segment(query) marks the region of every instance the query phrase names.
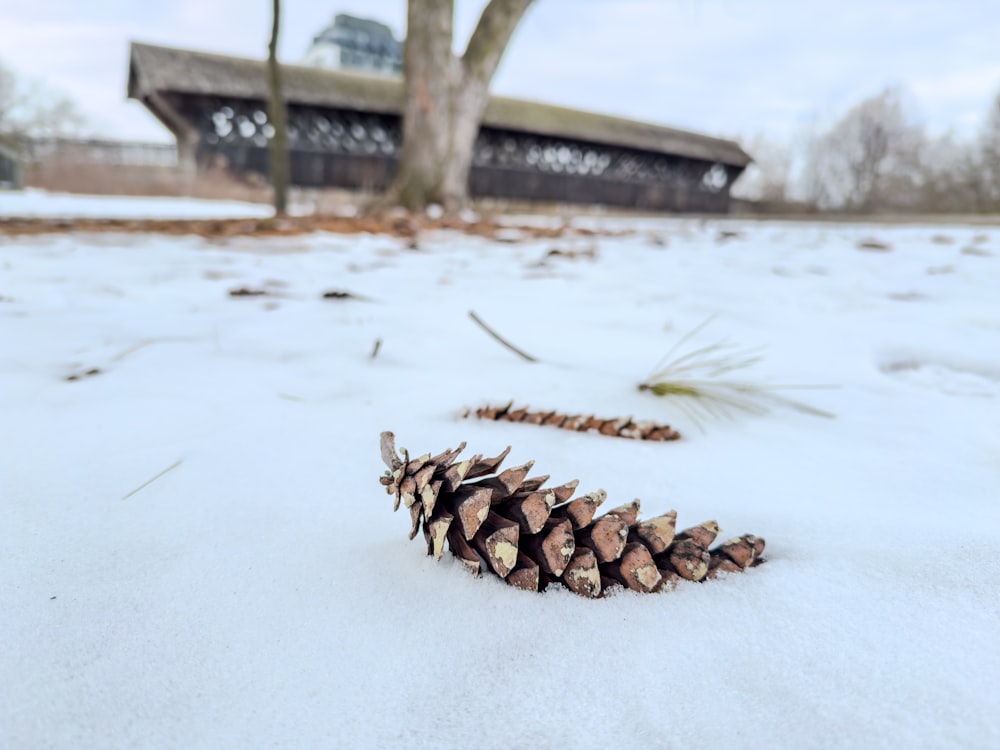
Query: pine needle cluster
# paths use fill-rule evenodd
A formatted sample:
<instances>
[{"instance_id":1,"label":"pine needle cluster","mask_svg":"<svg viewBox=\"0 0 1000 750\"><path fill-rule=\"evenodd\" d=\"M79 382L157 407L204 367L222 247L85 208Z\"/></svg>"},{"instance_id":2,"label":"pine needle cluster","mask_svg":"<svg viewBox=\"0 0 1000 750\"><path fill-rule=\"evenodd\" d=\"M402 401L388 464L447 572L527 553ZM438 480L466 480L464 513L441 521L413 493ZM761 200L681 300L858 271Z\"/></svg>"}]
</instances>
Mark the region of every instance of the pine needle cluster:
<instances>
[{"instance_id":1,"label":"pine needle cluster","mask_svg":"<svg viewBox=\"0 0 1000 750\"><path fill-rule=\"evenodd\" d=\"M687 350L683 346L693 340L712 320L708 319L680 339L665 355L638 389L660 397L669 398L678 409L701 428L706 419L721 418L732 418L738 413L757 415L767 414L773 407L787 407L815 416L834 418L834 414L784 395L783 391L834 387L825 385L775 385L734 377L732 373L742 373L763 361L763 351L759 348L743 348L726 339Z\"/></svg>"}]
</instances>

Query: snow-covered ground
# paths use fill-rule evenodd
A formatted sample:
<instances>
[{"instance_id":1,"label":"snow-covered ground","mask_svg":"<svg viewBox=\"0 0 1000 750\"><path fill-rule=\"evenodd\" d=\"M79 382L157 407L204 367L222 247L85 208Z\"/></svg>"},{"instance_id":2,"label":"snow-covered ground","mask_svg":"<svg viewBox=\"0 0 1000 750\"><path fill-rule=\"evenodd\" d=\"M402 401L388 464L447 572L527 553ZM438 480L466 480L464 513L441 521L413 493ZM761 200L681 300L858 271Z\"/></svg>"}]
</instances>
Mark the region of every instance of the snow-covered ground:
<instances>
[{"instance_id":1,"label":"snow-covered ground","mask_svg":"<svg viewBox=\"0 0 1000 750\"><path fill-rule=\"evenodd\" d=\"M133 197L86 195L54 193L35 189L27 189L22 191L0 191L0 220L10 217L61 218L72 217L83 218L136 219L147 218L178 219L255 218L272 216L274 212L271 206L237 201L202 200L176 197Z\"/></svg>"},{"instance_id":2,"label":"snow-covered ground","mask_svg":"<svg viewBox=\"0 0 1000 750\"><path fill-rule=\"evenodd\" d=\"M71 234L0 240L0 748L528 747L997 748L1000 738L1000 228L643 220L633 237L498 242L446 233L424 236L417 251L390 237L330 235L216 241L143 235ZM681 527L716 518L729 536L749 531L767 538L769 563L739 575L654 596L624 593L593 602L556 589L534 596L426 557L380 485L379 432L389 428L411 452L441 451L466 439L471 454L514 446L508 466L535 459L535 471L609 491L609 507L641 497L645 517L676 507ZM700 340L766 346L765 361L745 376L761 383L832 384L840 388L789 394L837 414L833 421L787 410L694 426L676 406L634 388L679 338L713 315ZM669 421L685 433L678 443L648 443L460 418L463 407L512 400L542 408ZM469 309L542 362L529 364L495 342L468 318ZM545 258L553 247L597 256ZM329 290L348 291L364 299L322 300ZM231 297L238 287L269 291L265 297ZM858 249L869 238L890 248Z\"/></svg>"}]
</instances>

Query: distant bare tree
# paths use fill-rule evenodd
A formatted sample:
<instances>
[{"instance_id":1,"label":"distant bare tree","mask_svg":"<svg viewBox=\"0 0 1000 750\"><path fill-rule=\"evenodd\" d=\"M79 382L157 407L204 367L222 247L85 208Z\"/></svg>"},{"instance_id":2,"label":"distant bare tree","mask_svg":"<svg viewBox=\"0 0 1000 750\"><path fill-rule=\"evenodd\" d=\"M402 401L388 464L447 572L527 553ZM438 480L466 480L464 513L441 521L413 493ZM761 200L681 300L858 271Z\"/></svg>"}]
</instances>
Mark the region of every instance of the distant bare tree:
<instances>
[{"instance_id":1,"label":"distant bare tree","mask_svg":"<svg viewBox=\"0 0 1000 750\"><path fill-rule=\"evenodd\" d=\"M998 93L992 103L979 137L977 154L980 165L980 191L982 203L982 210L993 212L1000 211L1000 93Z\"/></svg>"},{"instance_id":2,"label":"distant bare tree","mask_svg":"<svg viewBox=\"0 0 1000 750\"><path fill-rule=\"evenodd\" d=\"M854 106L826 130L810 124L782 141L762 134L745 140L755 161L735 186L733 195L757 202L757 209L764 211L889 211L905 213L1000 213L1000 93L993 99L981 130L975 138L960 138L951 131L931 138L907 111L902 90L893 87Z\"/></svg>"},{"instance_id":3,"label":"distant bare tree","mask_svg":"<svg viewBox=\"0 0 1000 750\"><path fill-rule=\"evenodd\" d=\"M19 102L19 94L14 74L0 63L0 138L5 134L14 132L16 128L12 115Z\"/></svg>"},{"instance_id":4,"label":"distant bare tree","mask_svg":"<svg viewBox=\"0 0 1000 750\"><path fill-rule=\"evenodd\" d=\"M837 205L831 196L830 182L825 173L827 159L823 145L824 135L815 132L802 143L801 168L797 178L796 191L802 201L818 210L828 209Z\"/></svg>"},{"instance_id":5,"label":"distant bare tree","mask_svg":"<svg viewBox=\"0 0 1000 750\"><path fill-rule=\"evenodd\" d=\"M277 49L280 27L280 0L272 0L272 26L268 52L268 82L269 90L268 119L273 129L269 143L269 168L273 192L273 202L276 214L281 215L287 213L288 192L290 177L290 170L287 140L287 121L280 67L277 58Z\"/></svg>"},{"instance_id":6,"label":"distant bare tree","mask_svg":"<svg viewBox=\"0 0 1000 750\"><path fill-rule=\"evenodd\" d=\"M919 209L932 213L975 213L984 210L982 195L982 173L976 153L977 144L957 139L951 132L928 140L922 154L922 196Z\"/></svg>"},{"instance_id":7,"label":"distant bare tree","mask_svg":"<svg viewBox=\"0 0 1000 750\"><path fill-rule=\"evenodd\" d=\"M823 195L816 196L825 207L865 212L889 208L904 208L918 200L920 184L920 154L924 141L923 129L908 119L904 110L900 89L887 89L878 95L864 100L855 106L818 141L813 151L811 170L824 181Z\"/></svg>"},{"instance_id":8,"label":"distant bare tree","mask_svg":"<svg viewBox=\"0 0 1000 750\"><path fill-rule=\"evenodd\" d=\"M922 178L922 194L921 208L926 211L940 213L994 213L1000 211L1000 94L992 102L982 127L975 138L960 139L950 132L933 139L927 139L921 154Z\"/></svg>"},{"instance_id":9,"label":"distant bare tree","mask_svg":"<svg viewBox=\"0 0 1000 750\"><path fill-rule=\"evenodd\" d=\"M11 147L19 147L26 138L80 134L86 125L86 119L75 102L46 88L38 83L21 79L0 61L0 141Z\"/></svg>"}]
</instances>

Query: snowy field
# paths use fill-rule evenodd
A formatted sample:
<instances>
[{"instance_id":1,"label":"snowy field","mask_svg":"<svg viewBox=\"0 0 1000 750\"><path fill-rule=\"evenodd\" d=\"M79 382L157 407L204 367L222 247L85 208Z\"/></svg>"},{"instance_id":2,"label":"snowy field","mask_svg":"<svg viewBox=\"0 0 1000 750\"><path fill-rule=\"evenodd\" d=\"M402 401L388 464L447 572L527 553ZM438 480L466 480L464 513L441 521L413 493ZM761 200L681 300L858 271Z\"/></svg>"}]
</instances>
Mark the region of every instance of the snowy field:
<instances>
[{"instance_id":1,"label":"snowy field","mask_svg":"<svg viewBox=\"0 0 1000 750\"><path fill-rule=\"evenodd\" d=\"M270 206L238 201L200 200L177 197L116 197L53 193L34 189L27 189L22 191L0 191L0 219L7 217L140 219L145 218L178 219L254 218L273 216L274 211Z\"/></svg>"},{"instance_id":2,"label":"snowy field","mask_svg":"<svg viewBox=\"0 0 1000 750\"><path fill-rule=\"evenodd\" d=\"M212 240L125 234L0 236L0 637L0 748L639 748L1000 748L1000 228L638 220L633 236L497 242L450 232L423 236L416 251L390 236L332 235ZM492 455L511 444L510 467L534 458L536 472L610 493L607 508L641 497L645 517L676 508L679 528L717 518L727 538L748 531L767 538L767 565L655 596L623 593L592 602L560 589L529 595L490 577L472 579L455 561L432 562L380 485L379 432L389 428L412 453L437 452L467 440L470 452ZM635 390L672 344L712 316L699 341L765 347L765 360L744 376L756 382L837 385L788 394L836 414L832 421L787 409L695 426L675 404ZM542 409L655 419L682 430L680 442L650 443L461 418L463 408L512 400ZM469 309L541 362L529 364L501 346L468 318ZM145 203L149 215L169 214L171 203ZM322 299L327 291L348 291L357 298ZM268 293L231 297L238 288Z\"/></svg>"}]
</instances>

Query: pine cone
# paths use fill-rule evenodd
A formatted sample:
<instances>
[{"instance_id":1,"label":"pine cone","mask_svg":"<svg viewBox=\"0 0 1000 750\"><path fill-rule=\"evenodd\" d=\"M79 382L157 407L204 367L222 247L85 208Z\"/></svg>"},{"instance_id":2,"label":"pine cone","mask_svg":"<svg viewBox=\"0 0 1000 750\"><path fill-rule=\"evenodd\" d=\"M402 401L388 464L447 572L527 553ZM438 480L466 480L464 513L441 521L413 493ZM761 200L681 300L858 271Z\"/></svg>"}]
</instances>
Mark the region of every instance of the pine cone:
<instances>
[{"instance_id":1,"label":"pine cone","mask_svg":"<svg viewBox=\"0 0 1000 750\"><path fill-rule=\"evenodd\" d=\"M527 477L534 462L498 471L511 447L492 459L477 455L463 461L457 461L466 444L431 457L428 453L412 460L407 450L399 457L392 432L381 433L381 452L388 469L380 481L395 498L394 511L402 504L411 512L411 540L422 529L429 554L440 560L446 546L475 575L487 569L516 587L538 592L557 582L580 595L597 598L618 585L640 592L658 591L682 578L696 582L727 572L737 572L763 562L764 540L748 533L709 550L720 529L712 520L677 533L675 510L645 521L639 521L639 499L594 518L597 510L607 497L603 489L571 499L578 484L576 480L554 487L543 487L549 476Z\"/></svg>"},{"instance_id":2,"label":"pine cone","mask_svg":"<svg viewBox=\"0 0 1000 750\"><path fill-rule=\"evenodd\" d=\"M480 419L552 426L580 432L596 432L603 435L654 441L666 441L679 439L681 435L677 430L669 426L647 421L634 422L631 417L610 419L587 415L569 415L554 411L532 411L527 407L513 408L513 401L503 406L484 406L473 411L467 410L464 416L473 415Z\"/></svg>"}]
</instances>

